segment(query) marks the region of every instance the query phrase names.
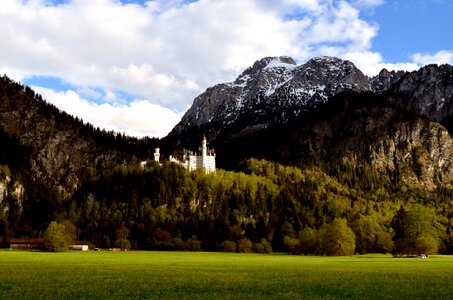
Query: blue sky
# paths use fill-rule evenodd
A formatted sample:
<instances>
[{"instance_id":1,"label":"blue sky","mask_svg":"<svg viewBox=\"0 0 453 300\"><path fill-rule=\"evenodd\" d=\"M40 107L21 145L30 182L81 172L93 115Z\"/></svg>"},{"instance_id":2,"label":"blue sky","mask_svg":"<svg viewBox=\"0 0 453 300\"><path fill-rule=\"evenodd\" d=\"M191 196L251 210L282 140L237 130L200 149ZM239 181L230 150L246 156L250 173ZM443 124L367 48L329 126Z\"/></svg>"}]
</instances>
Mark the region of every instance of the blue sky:
<instances>
[{"instance_id":1,"label":"blue sky","mask_svg":"<svg viewBox=\"0 0 453 300\"><path fill-rule=\"evenodd\" d=\"M265 56L291 55L300 65L314 56L329 55L350 60L369 76L377 74L382 68L413 71L428 63L453 63L453 32L450 20L453 15L453 1L447 0L192 0L153 0L147 1L115 0L0 0L0 41L0 72L31 86L46 99L61 109L97 126L137 136L165 136L180 119L195 97L214 84L232 81L246 68Z\"/></svg>"},{"instance_id":2,"label":"blue sky","mask_svg":"<svg viewBox=\"0 0 453 300\"><path fill-rule=\"evenodd\" d=\"M453 49L453 27L451 22L453 15L453 1L435 1L407 0L397 1L390 1L376 8L373 14L369 15L365 14L366 19L375 22L379 25L379 30L377 35L373 41L372 49L382 54L385 60L392 63L400 62L406 60L414 53L435 53L440 50L449 49Z\"/></svg>"}]
</instances>

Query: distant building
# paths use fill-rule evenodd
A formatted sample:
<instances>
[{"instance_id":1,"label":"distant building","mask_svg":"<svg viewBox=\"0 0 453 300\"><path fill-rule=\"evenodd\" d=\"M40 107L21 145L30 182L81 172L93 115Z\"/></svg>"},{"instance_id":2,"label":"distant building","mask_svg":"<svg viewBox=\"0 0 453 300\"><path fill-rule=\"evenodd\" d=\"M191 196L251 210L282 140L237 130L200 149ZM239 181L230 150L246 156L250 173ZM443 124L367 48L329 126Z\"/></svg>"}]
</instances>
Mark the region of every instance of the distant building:
<instances>
[{"instance_id":1,"label":"distant building","mask_svg":"<svg viewBox=\"0 0 453 300\"><path fill-rule=\"evenodd\" d=\"M155 160L158 164L160 160L160 148L156 147L158 148L155 148L154 157L154 162Z\"/></svg>"},{"instance_id":2,"label":"distant building","mask_svg":"<svg viewBox=\"0 0 453 300\"><path fill-rule=\"evenodd\" d=\"M154 161L155 161L160 164L160 147L159 149L158 147L154 149ZM146 168L145 167L148 162L146 161L141 161L140 163L140 167L142 168Z\"/></svg>"},{"instance_id":3,"label":"distant building","mask_svg":"<svg viewBox=\"0 0 453 300\"><path fill-rule=\"evenodd\" d=\"M198 152L184 150L183 160L181 161L174 157L170 155L168 161L176 163L181 165L190 171L198 170L204 168L206 173L212 173L216 171L216 155L214 151L207 148L207 140L204 136ZM154 152L154 159L158 164L160 161L160 149L155 147ZM147 162L143 160L140 164L143 169Z\"/></svg>"},{"instance_id":4,"label":"distant building","mask_svg":"<svg viewBox=\"0 0 453 300\"><path fill-rule=\"evenodd\" d=\"M69 250L86 251L90 250L89 249L89 244L92 244L88 241L73 241L69 246Z\"/></svg>"},{"instance_id":5,"label":"distant building","mask_svg":"<svg viewBox=\"0 0 453 300\"><path fill-rule=\"evenodd\" d=\"M83 251L88 251L89 249L89 245L85 245L87 244L83 245L70 245L69 248L70 250Z\"/></svg>"},{"instance_id":6,"label":"distant building","mask_svg":"<svg viewBox=\"0 0 453 300\"><path fill-rule=\"evenodd\" d=\"M30 251L35 250L43 250L44 248L44 239L42 238L11 238L9 241L11 251L20 250Z\"/></svg>"},{"instance_id":7,"label":"distant building","mask_svg":"<svg viewBox=\"0 0 453 300\"><path fill-rule=\"evenodd\" d=\"M190 151L186 151L183 158L183 166L190 171L192 171L204 168L206 173L210 173L215 172L216 168L215 160L216 156L214 151L207 148L207 141L204 135L202 142L199 153L195 153Z\"/></svg>"}]
</instances>

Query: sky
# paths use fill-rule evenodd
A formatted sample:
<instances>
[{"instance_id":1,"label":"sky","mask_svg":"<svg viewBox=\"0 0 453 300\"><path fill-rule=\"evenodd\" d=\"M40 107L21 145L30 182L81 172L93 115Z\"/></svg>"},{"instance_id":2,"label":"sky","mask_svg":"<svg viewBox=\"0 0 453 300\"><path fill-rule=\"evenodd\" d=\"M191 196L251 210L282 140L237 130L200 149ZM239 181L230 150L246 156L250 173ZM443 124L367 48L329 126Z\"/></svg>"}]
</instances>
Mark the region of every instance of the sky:
<instances>
[{"instance_id":1,"label":"sky","mask_svg":"<svg viewBox=\"0 0 453 300\"><path fill-rule=\"evenodd\" d=\"M98 127L137 136L163 137L177 124L196 96L214 84L232 81L244 70L262 57L288 55L301 64L316 56L328 55L350 60L368 76L377 75L381 69L413 71L428 63L453 64L453 28L450 21L453 14L453 0L203 0L0 0L0 73L28 85L57 107Z\"/></svg>"}]
</instances>

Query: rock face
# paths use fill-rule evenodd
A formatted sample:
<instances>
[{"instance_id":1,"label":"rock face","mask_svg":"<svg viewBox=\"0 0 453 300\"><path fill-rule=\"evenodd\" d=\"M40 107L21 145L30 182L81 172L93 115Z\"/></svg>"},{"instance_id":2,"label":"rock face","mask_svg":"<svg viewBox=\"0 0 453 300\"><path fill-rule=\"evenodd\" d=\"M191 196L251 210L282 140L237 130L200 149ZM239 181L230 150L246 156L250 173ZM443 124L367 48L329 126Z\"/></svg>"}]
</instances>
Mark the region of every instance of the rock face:
<instances>
[{"instance_id":1,"label":"rock face","mask_svg":"<svg viewBox=\"0 0 453 300\"><path fill-rule=\"evenodd\" d=\"M399 122L390 130L387 135L380 139L370 145L370 154L369 161L378 170L394 172L398 172L400 181L413 186L418 186L428 190L432 190L440 186L452 188L453 169L453 140L444 127L437 123L419 119L409 123Z\"/></svg>"},{"instance_id":2,"label":"rock face","mask_svg":"<svg viewBox=\"0 0 453 300\"><path fill-rule=\"evenodd\" d=\"M387 90L397 82L405 75L407 74L406 72L402 71L388 71L388 70L384 68L378 75L371 78L370 81L371 89L376 93L380 94Z\"/></svg>"},{"instance_id":3,"label":"rock face","mask_svg":"<svg viewBox=\"0 0 453 300\"><path fill-rule=\"evenodd\" d=\"M206 90L203 94L196 97L193 104L183 117L181 121L173 130L172 134L180 134L188 130L192 127L198 127L217 122L229 124L237 120L241 114L255 112L259 115L268 114L267 118L261 117L260 122L264 126L273 120L284 122L291 118L296 117L308 107L315 107L320 103L326 102L329 97L346 90L359 91L370 90L370 83L367 77L350 62L331 57L321 57L312 59L305 64L297 66L291 57L266 57L254 63L252 67L245 70L234 82L219 84ZM211 138L218 135L217 131ZM274 117L278 113L280 117Z\"/></svg>"},{"instance_id":4,"label":"rock face","mask_svg":"<svg viewBox=\"0 0 453 300\"><path fill-rule=\"evenodd\" d=\"M402 77L400 81L389 90L391 96L390 100L398 106L421 115L438 122L442 122L453 115L453 67L449 65L428 65L415 72L409 73Z\"/></svg>"}]
</instances>

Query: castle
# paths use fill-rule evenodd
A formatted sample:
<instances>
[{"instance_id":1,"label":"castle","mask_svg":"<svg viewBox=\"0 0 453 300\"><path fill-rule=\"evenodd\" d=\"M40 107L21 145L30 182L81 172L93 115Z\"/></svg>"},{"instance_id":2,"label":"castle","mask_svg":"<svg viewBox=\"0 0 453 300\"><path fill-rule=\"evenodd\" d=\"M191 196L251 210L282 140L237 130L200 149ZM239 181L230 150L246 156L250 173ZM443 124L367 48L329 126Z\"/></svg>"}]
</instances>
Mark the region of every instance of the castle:
<instances>
[{"instance_id":1,"label":"castle","mask_svg":"<svg viewBox=\"0 0 453 300\"><path fill-rule=\"evenodd\" d=\"M216 167L215 160L216 156L214 151L207 148L207 141L204 135L199 152L195 153L196 152L184 150L183 161L180 161L170 155L169 161L177 163L183 166L190 171L192 171L204 168L206 173L212 173L216 171ZM154 155L154 160L159 163L160 155L160 149L156 147Z\"/></svg>"},{"instance_id":2,"label":"castle","mask_svg":"<svg viewBox=\"0 0 453 300\"><path fill-rule=\"evenodd\" d=\"M215 161L215 152L207 148L207 141L204 135L200 149L202 153L194 153L190 151L186 151L183 158L183 163L184 167L190 171L196 170L204 168L206 173L210 173L215 172L216 168Z\"/></svg>"}]
</instances>

